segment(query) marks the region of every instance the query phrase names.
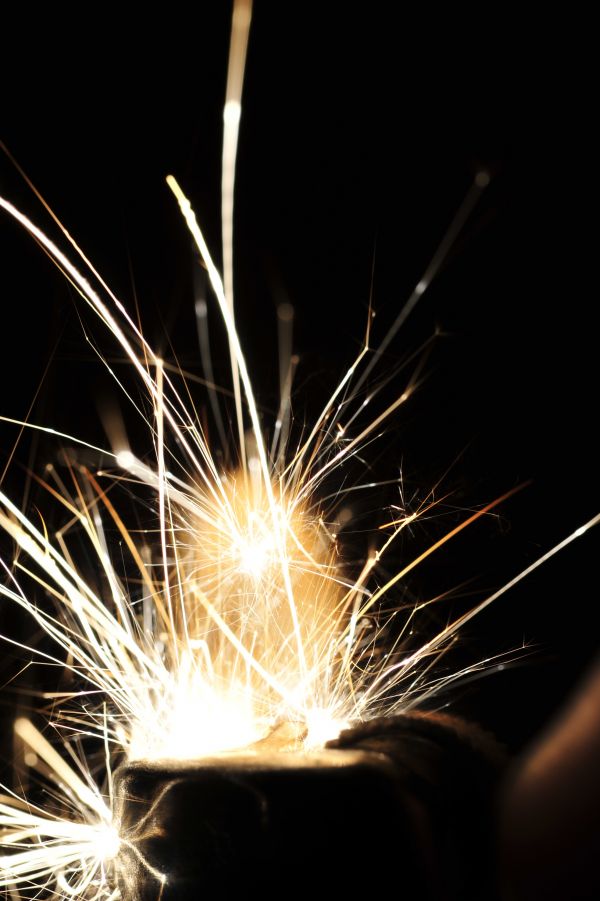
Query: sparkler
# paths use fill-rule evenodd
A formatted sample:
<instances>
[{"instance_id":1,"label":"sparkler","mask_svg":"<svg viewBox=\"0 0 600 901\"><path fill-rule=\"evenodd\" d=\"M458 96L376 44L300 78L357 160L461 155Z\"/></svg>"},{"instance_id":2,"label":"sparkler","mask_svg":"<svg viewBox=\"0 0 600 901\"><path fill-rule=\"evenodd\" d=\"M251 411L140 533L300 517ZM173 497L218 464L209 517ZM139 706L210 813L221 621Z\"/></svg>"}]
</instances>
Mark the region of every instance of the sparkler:
<instances>
[{"instance_id":1,"label":"sparkler","mask_svg":"<svg viewBox=\"0 0 600 901\"><path fill-rule=\"evenodd\" d=\"M238 441L238 467L225 470L218 462L186 392L85 255L63 228L66 252L9 201L0 197L1 207L26 229L57 265L118 344L150 400L151 416L129 395L145 422L157 457L155 467L136 457L128 447L91 448L112 461L111 472L95 472L70 459L66 483L54 469L42 483L69 516L68 525L53 536L0 491L0 525L18 549L0 588L3 598L23 608L52 642L54 651L30 649L7 634L4 640L70 672L77 688L63 693L53 719L62 753L57 752L29 720L17 719L15 732L28 749L29 765L55 786L51 805L42 808L9 791L0 801L0 884L15 895L50 891L63 898L117 899L124 859L135 859L160 887L168 877L143 855L135 837L122 828L113 791L113 769L120 763L202 760L227 752L242 758L319 751L349 725L418 708L461 678L490 665L489 659L441 676L436 666L463 626L474 616L599 520L596 516L475 607L420 644L411 640L411 628L426 603L413 605L382 652L387 623L381 604L406 575L459 533L509 497L511 491L469 516L395 574L378 582L381 560L412 522L438 505L433 492L416 511L380 525L388 531L357 574L350 575L339 562L334 511L319 500L324 480L361 451L415 390L414 376L394 399L365 421L365 396L359 391L384 347L428 286L488 179L480 172L439 249L397 322L373 356L369 320L363 348L298 444L289 442L291 363L285 368L280 409L269 446L261 421L233 312L233 183L245 51L250 18L250 5L239 1L235 9L225 115L223 206L224 282L219 275L185 192L172 176L167 180L205 265L229 341ZM155 495L152 547L129 529L114 499L114 487L133 484L149 487ZM93 584L80 570L75 546L82 536L93 555L100 576ZM104 777L93 776L82 748L93 742L101 749ZM120 536L119 554L128 555L125 567L111 543L110 530ZM56 606L39 603L40 589ZM368 396L371 408L379 400L374 389Z\"/></svg>"}]
</instances>

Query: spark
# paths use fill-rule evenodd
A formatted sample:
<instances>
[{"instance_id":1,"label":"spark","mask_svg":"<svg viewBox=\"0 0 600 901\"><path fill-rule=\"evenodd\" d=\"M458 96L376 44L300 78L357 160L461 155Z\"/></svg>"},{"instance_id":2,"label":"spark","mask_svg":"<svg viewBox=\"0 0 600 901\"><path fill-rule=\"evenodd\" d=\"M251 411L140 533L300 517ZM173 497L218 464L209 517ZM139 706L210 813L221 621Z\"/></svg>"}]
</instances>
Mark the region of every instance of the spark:
<instances>
[{"instance_id":1,"label":"spark","mask_svg":"<svg viewBox=\"0 0 600 901\"><path fill-rule=\"evenodd\" d=\"M112 865L119 852L121 841L109 807L90 777L86 783L81 778L28 719L20 718L15 721L15 733L30 750L29 761L37 767L46 764L57 787L57 798L61 807L70 812L69 817L39 807L13 793L0 796L0 887L11 892L40 892L55 887L63 897L92 899L96 901L114 901L119 895L113 884Z\"/></svg>"},{"instance_id":2,"label":"spark","mask_svg":"<svg viewBox=\"0 0 600 901\"><path fill-rule=\"evenodd\" d=\"M487 660L442 676L435 668L465 623L600 520L597 515L480 603L425 640L412 639L414 621L427 602L411 606L400 626L391 597L408 573L514 493L510 491L470 515L380 584L381 563L405 528L440 505L431 494L415 513L404 512L375 527L378 539L357 576L341 564L337 536L349 512L341 504L349 491L378 487L370 482L320 498L323 483L367 447L418 388L419 366L391 403L381 404L378 389L361 390L374 366L431 282L489 178L479 173L431 262L387 335L373 352L370 310L363 346L296 447L291 447L291 307L283 304L277 312L286 350L280 363L280 404L269 444L235 322L233 296L233 203L235 162L251 4L242 0L235 4L224 123L222 198L224 273L221 279L189 200L173 175L166 179L204 262L229 343L238 445L231 457L239 463L222 468L189 401L188 387L149 345L138 325L56 218L77 263L26 215L0 196L0 206L39 243L122 350L152 407L148 416L105 363L146 426L157 465L138 459L121 436L112 453L38 423L15 424L63 438L103 455L115 472L100 475L68 457L64 481L53 468L41 483L63 511L67 522L53 536L0 489L0 526L15 544L14 561L0 563L4 573L0 595L24 610L52 643L31 647L6 634L3 640L68 675L72 686L54 696L53 721L58 751L29 719L17 719L14 732L27 749L25 763L53 785L52 805L43 808L9 790L0 800L0 887L19 893L52 892L60 898L118 899L118 853L124 842L139 856L132 838L122 835L113 814L112 771L116 761L193 759L275 743L284 723L294 725L279 750L316 751L353 723L409 710L439 696L451 684L491 665ZM116 498L123 484L151 489L155 502L142 537L129 527ZM101 791L82 749L84 740L102 749L105 792ZM81 565L83 544L98 569L94 580ZM205 301L195 302L199 320L206 317ZM214 387L210 405L219 409Z\"/></svg>"}]
</instances>

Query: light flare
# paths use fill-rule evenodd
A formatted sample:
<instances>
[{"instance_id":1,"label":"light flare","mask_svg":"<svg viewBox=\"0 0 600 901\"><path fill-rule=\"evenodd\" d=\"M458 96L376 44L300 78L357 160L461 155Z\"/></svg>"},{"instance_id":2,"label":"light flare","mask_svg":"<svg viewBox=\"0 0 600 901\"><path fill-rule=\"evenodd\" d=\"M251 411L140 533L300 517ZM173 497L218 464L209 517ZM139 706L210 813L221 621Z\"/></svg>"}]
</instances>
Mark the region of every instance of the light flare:
<instances>
[{"instance_id":1,"label":"light flare","mask_svg":"<svg viewBox=\"0 0 600 901\"><path fill-rule=\"evenodd\" d=\"M113 867L121 846L121 839L111 812L111 802L104 799L91 778L85 782L49 743L29 719L21 718L15 722L15 733L30 750L29 758L42 773L41 762L47 764L49 777L56 785L56 808L68 811L69 816L38 807L29 800L12 793L0 796L0 888L18 896L58 890L63 898L84 898L88 901L113 901L120 896L115 884Z\"/></svg>"},{"instance_id":2,"label":"light flare","mask_svg":"<svg viewBox=\"0 0 600 901\"><path fill-rule=\"evenodd\" d=\"M322 508L318 497L323 481L359 452L414 390L414 377L393 402L377 411L375 390L369 396L372 419L364 423L365 399L353 389L366 353L363 349L288 464L280 449L271 461L239 340L223 289L190 206L174 180L170 181L205 258L240 374L252 428L244 465L227 472L217 464L194 410L189 410L172 377L117 301L112 310L88 280L34 224L0 197L0 203L33 234L79 287L81 293L129 357L151 400L154 413L146 421L156 448L156 468L140 460L127 448L116 450L114 481L68 459L66 481L52 468L43 484L69 517L53 538L0 491L0 524L18 550L0 588L0 594L23 608L54 642L55 652L27 648L28 652L69 672L75 688L64 691L54 718L65 748L73 733L103 743L108 765L119 756L129 760L199 759L223 752L278 747L278 752L318 750L348 725L384 714L407 711L433 699L455 681L493 664L484 661L443 676L435 670L461 627L499 595L600 520L599 516L584 525L495 593L424 641L413 637L413 624L426 603L413 605L393 628L394 639L382 653L393 605L382 615L382 604L413 569L515 492L511 492L471 514L392 575L379 582L380 567L405 527L440 504L430 496L416 511L388 518L360 573L351 577L340 558L335 508ZM5 886L55 885L64 896L117 898L111 862L124 838L90 774L84 782L31 726L18 720L17 729L35 757L45 763L66 796L64 816L26 810L15 796L2 802L0 825L4 828L0 878ZM145 530L155 540L139 539L118 511L115 495L122 480L151 489L156 499L154 519ZM99 575L91 580L80 566L82 536L97 565ZM40 587L55 602L56 611L36 602ZM124 541L117 549L111 544L107 529L116 529ZM343 491L332 497L341 506Z\"/></svg>"},{"instance_id":3,"label":"light flare","mask_svg":"<svg viewBox=\"0 0 600 901\"><path fill-rule=\"evenodd\" d=\"M371 310L363 346L312 424L293 446L291 332L282 327L287 349L280 371L281 400L271 436L262 423L235 322L233 299L233 206L235 163L251 2L236 0L224 117L222 208L224 277L216 269L188 198L172 175L167 178L208 273L229 343L238 445L228 456L237 463L222 467L192 405L188 388L149 345L140 328L57 219L53 217L80 261L78 267L54 241L10 202L0 197L0 206L34 238L65 275L123 353L137 381L135 393L103 362L147 428L156 463L152 466L123 445L124 428L112 453L39 424L16 424L62 437L104 457L104 471L95 473L65 454L65 479L54 466L40 482L62 510L65 521L54 535L0 490L0 526L15 544L14 560L3 563L0 595L24 610L52 642L30 646L6 634L0 638L64 673L65 687L51 695L58 752L28 719L17 719L15 732L27 749L26 760L53 789L51 804L43 808L9 791L0 798L0 887L18 897L52 893L61 899L116 901L119 851L124 844L148 867L130 836L122 835L113 815L112 772L115 762L200 759L228 752L318 751L350 725L381 715L408 711L440 696L451 684L498 662L489 659L448 674L435 669L465 623L553 555L600 522L597 515L468 612L447 622L438 632L420 639L414 626L427 601L402 609L396 592L409 573L513 492L468 515L410 561L392 561L393 576L382 568L406 527L441 504L432 491L415 511L383 516L367 558L357 574L344 564L338 536L351 516L343 502L356 485L320 498L326 479L346 476L345 467L374 440L417 389L424 357L392 402L381 403L381 387L360 391L387 346L434 278L489 178L480 172L426 270L380 346L370 353ZM122 487L153 493L154 507L145 509L143 531L127 523L130 499L121 511L117 497ZM82 743L97 745L103 758L102 777L93 774ZM214 387L210 398L219 431L224 434ZM280 307L280 323L291 323L292 310ZM205 301L196 303L199 319L206 319ZM152 412L136 399L142 387ZM167 877L152 870L159 883Z\"/></svg>"},{"instance_id":4,"label":"light flare","mask_svg":"<svg viewBox=\"0 0 600 901\"><path fill-rule=\"evenodd\" d=\"M334 710L316 707L305 711L305 720L307 732L304 741L304 748L309 751L323 748L328 742L337 738L342 731L350 727L350 722L338 718Z\"/></svg>"}]
</instances>

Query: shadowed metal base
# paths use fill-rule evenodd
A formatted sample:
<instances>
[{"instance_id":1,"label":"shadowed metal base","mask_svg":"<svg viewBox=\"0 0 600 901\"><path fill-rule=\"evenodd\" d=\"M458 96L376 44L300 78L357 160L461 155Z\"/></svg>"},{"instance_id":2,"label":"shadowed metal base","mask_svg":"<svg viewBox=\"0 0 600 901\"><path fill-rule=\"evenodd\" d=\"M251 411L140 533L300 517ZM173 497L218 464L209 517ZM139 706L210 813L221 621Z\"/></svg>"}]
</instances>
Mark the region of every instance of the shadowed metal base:
<instances>
[{"instance_id":1,"label":"shadowed metal base","mask_svg":"<svg viewBox=\"0 0 600 901\"><path fill-rule=\"evenodd\" d=\"M468 892L470 879L456 878L462 862L445 860L451 847L457 855L467 836L447 834L472 821L478 846L471 846L473 875L478 891L482 889L482 846L488 833L483 816L487 806L495 768L490 761L493 754L462 736L445 719L434 725L431 718L399 717L344 732L334 747L315 753L271 753L258 749L190 763L167 762L130 764L117 771L115 785L120 833L124 841L118 860L119 883L125 901L152 901L156 899L190 901L208 896L230 898L252 892L260 897L346 895L356 898L359 885L379 891L394 883L399 897L459 899L491 897ZM451 794L463 798L460 811L447 811Z\"/></svg>"}]
</instances>

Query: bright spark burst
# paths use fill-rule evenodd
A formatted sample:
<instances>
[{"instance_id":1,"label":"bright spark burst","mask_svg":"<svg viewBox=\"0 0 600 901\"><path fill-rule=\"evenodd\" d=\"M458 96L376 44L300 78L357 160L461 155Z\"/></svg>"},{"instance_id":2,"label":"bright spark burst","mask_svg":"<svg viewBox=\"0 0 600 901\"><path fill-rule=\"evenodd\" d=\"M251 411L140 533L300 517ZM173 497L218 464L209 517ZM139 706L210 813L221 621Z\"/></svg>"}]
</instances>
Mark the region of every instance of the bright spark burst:
<instances>
[{"instance_id":1,"label":"bright spark burst","mask_svg":"<svg viewBox=\"0 0 600 901\"><path fill-rule=\"evenodd\" d=\"M338 562L337 540L318 495L325 478L361 450L414 391L414 377L394 400L364 423L365 398L358 393L379 354L367 364L369 337L308 433L290 454L286 441L291 419L289 396L291 380L284 372L281 403L271 447L267 445L233 315L232 275L233 176L250 5L237 3L232 38L241 67L231 67L225 111L223 196L224 288L190 204L174 178L167 179L205 264L228 336L239 438L239 469L225 472L216 462L204 431L186 397L125 308L63 228L80 261L79 268L41 229L3 197L0 204L43 247L118 343L151 401L153 415L145 421L157 456L153 468L122 446L109 455L117 471L113 482L70 460L67 483L52 469L43 484L68 515L70 524L52 536L0 491L0 525L18 549L11 566L5 563L1 595L25 610L54 644L54 652L26 647L7 635L4 640L70 672L77 688L64 692L53 722L63 751L59 754L29 720L18 719L15 730L43 778L54 784L52 809L41 808L11 792L0 798L0 885L17 896L48 890L63 898L117 899L118 848L126 840L113 818L112 769L118 760L188 759L262 746L282 723L297 725L289 750L318 750L350 723L415 708L490 661L441 677L434 667L465 622L599 520L596 516L475 608L415 648L408 639L421 604L410 610L384 655L379 651L386 624L377 618L383 600L406 575L457 534L506 498L500 498L469 517L382 584L376 582L381 560L410 522L436 505L431 497L417 512L386 525L387 533L355 579ZM128 528L111 491L123 481L149 487L155 494L155 543L151 546ZM486 180L479 177L413 296L424 292ZM72 746L80 740L97 743L104 753L105 793ZM76 545L83 535L101 574L94 583L78 567ZM55 602L51 609L37 602L38 587ZM118 559L108 529L119 536ZM417 302L411 298L403 318Z\"/></svg>"},{"instance_id":2,"label":"bright spark burst","mask_svg":"<svg viewBox=\"0 0 600 901\"><path fill-rule=\"evenodd\" d=\"M47 808L42 809L12 793L0 797L0 887L10 890L11 894L33 892L37 894L45 889L58 893L61 898L84 896L89 899L108 901L118 897L118 890L108 888L108 881L121 841L112 817L111 804L106 802L86 769L81 777L64 760L29 720L20 717L15 723L15 732L30 750L31 765L46 764L57 787L57 808L62 812L54 814Z\"/></svg>"},{"instance_id":3,"label":"bright spark burst","mask_svg":"<svg viewBox=\"0 0 600 901\"><path fill-rule=\"evenodd\" d=\"M0 525L18 548L0 593L25 610L56 645L55 654L23 646L7 635L3 639L71 672L78 684L54 719L66 750L73 735L96 739L105 747L108 781L114 760L194 759L264 743L282 722L298 724L288 749L319 749L350 723L413 708L436 696L451 683L489 665L487 660L448 675L436 675L435 664L465 623L539 565L600 520L600 515L581 527L486 600L414 649L406 639L422 604L411 609L384 657L378 653L383 626L377 627L377 612L383 598L416 566L513 492L472 514L380 586L369 587L383 555L412 520L435 505L431 500L416 513L385 525L390 531L353 581L337 562L337 545L317 500L323 476L357 451L406 398L408 390L339 446L340 412L352 424L365 404L351 392L364 352L349 369L310 432L288 461L280 448L268 454L247 369L224 290L190 206L174 179L169 180L205 260L233 349L254 433L244 437L246 466L230 473L219 470L195 413L189 412L174 382L120 302L109 291L107 301L42 231L4 199L0 204L37 239L75 285L124 350L151 398L155 415L147 423L158 454L154 469L123 448L111 456L125 479L149 486L156 494L157 547L140 544L126 526L101 479L81 465L69 464L70 489L53 470L44 485L68 513L72 524L52 537L0 491ZM114 862L121 840L110 806L84 765L81 778L28 721L18 720L16 730L56 784L58 814L47 812L12 794L0 804L3 854L0 858L0 884L22 892L51 886L62 897L117 898ZM85 579L77 567L70 532L82 534L92 550L109 593ZM119 574L106 529L116 529L137 575L126 582ZM34 601L36 584L56 602L50 610ZM172 455L173 437L184 456L183 462Z\"/></svg>"}]
</instances>

